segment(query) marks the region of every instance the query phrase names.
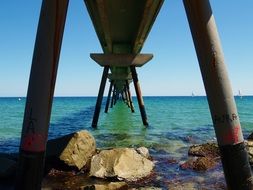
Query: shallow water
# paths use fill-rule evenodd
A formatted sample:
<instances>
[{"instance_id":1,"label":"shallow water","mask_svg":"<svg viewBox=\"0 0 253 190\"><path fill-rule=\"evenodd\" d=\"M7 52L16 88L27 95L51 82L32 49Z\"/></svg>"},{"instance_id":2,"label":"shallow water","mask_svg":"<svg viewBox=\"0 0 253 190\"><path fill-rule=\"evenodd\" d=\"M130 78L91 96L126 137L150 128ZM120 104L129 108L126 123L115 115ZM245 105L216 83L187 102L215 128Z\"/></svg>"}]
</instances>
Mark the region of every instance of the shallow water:
<instances>
[{"instance_id":1,"label":"shallow water","mask_svg":"<svg viewBox=\"0 0 253 190\"><path fill-rule=\"evenodd\" d=\"M207 142L205 141L215 140L215 137L207 102L206 97L145 97L144 100L147 114L150 126L146 129L142 123L136 99L134 97L135 113L132 113L123 102L119 102L106 114L103 112L105 100L104 100L97 129L92 129L91 124L96 98L92 97L59 97L54 99L53 108L49 133L49 139L54 138L76 131L84 129L89 130L95 137L98 148L119 147L136 147L143 146L148 147L153 158L157 162L153 178L147 184L165 188L171 183L177 183L189 181L195 181L197 186L210 186L216 183L224 183L224 179L221 171L221 166L207 172L198 172L186 171L179 168L179 162L187 159L187 155L188 147L193 144ZM25 104L25 98L0 98L0 111L1 115L0 126L0 152L17 152L19 143ZM243 97L242 99L235 97L244 134L246 137L253 129L253 97Z\"/></svg>"}]
</instances>

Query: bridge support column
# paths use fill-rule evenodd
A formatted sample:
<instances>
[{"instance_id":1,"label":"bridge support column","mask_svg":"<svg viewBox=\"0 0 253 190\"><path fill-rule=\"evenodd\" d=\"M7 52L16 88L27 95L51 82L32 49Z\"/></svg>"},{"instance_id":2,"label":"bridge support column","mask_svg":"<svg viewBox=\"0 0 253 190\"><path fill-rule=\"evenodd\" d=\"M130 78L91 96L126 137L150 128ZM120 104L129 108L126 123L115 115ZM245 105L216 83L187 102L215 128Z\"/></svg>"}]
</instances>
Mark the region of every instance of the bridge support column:
<instances>
[{"instance_id":1,"label":"bridge support column","mask_svg":"<svg viewBox=\"0 0 253 190\"><path fill-rule=\"evenodd\" d=\"M129 102L132 113L136 112L134 110L133 101L132 103L132 98L130 90L128 81L126 79L126 90L129 98Z\"/></svg>"},{"instance_id":2,"label":"bridge support column","mask_svg":"<svg viewBox=\"0 0 253 190\"><path fill-rule=\"evenodd\" d=\"M112 89L113 85L113 81L110 82L110 87L109 88L107 100L105 108L105 113L108 113L108 110L110 102Z\"/></svg>"},{"instance_id":3,"label":"bridge support column","mask_svg":"<svg viewBox=\"0 0 253 190\"><path fill-rule=\"evenodd\" d=\"M140 85L138 79L137 73L136 72L136 68L133 66L130 67L131 71L133 80L135 88L137 98L140 111L143 123L146 126L148 126L148 124L145 108L144 103L141 92Z\"/></svg>"},{"instance_id":4,"label":"bridge support column","mask_svg":"<svg viewBox=\"0 0 253 190\"><path fill-rule=\"evenodd\" d=\"M201 71L206 91L208 101L212 118L215 131L221 154L222 162L227 185L229 190L249 190L253 189L252 175L250 166L248 160L248 155L245 147L238 114L228 75L224 60L222 49L215 22L212 12L210 4L208 0L184 0L184 4L196 50Z\"/></svg>"},{"instance_id":5,"label":"bridge support column","mask_svg":"<svg viewBox=\"0 0 253 190\"><path fill-rule=\"evenodd\" d=\"M101 106L103 98L104 91L109 70L109 66L105 66L103 72L102 78L101 81L98 95L96 104L93 118L92 125L93 128L96 128L97 126L98 121L100 113Z\"/></svg>"},{"instance_id":6,"label":"bridge support column","mask_svg":"<svg viewBox=\"0 0 253 190\"><path fill-rule=\"evenodd\" d=\"M130 108L130 98L127 92L127 87L125 85L124 92L124 93L126 97L126 103L129 108Z\"/></svg>"},{"instance_id":7,"label":"bridge support column","mask_svg":"<svg viewBox=\"0 0 253 190\"><path fill-rule=\"evenodd\" d=\"M117 90L115 88L115 92L113 105L116 105L119 95Z\"/></svg>"},{"instance_id":8,"label":"bridge support column","mask_svg":"<svg viewBox=\"0 0 253 190\"><path fill-rule=\"evenodd\" d=\"M110 107L113 108L114 101L115 95L115 83L113 86L112 94L111 103Z\"/></svg>"},{"instance_id":9,"label":"bridge support column","mask_svg":"<svg viewBox=\"0 0 253 190\"><path fill-rule=\"evenodd\" d=\"M41 183L44 172L44 159L46 148L51 111L52 104L55 84L62 40L68 5L68 0L43 0L41 10L36 39L33 56L33 57L26 102L20 147L19 152L19 157L15 189L37 190L41 190Z\"/></svg>"}]
</instances>

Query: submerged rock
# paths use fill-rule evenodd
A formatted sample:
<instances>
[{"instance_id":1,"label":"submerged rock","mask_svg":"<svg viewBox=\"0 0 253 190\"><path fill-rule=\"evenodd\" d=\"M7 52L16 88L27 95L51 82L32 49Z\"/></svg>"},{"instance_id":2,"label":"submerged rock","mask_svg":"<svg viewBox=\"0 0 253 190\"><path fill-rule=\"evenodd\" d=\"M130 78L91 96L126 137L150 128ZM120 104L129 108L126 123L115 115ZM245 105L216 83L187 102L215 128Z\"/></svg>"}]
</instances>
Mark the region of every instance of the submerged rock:
<instances>
[{"instance_id":1,"label":"submerged rock","mask_svg":"<svg viewBox=\"0 0 253 190\"><path fill-rule=\"evenodd\" d=\"M188 153L188 154L192 156L205 157L216 158L220 156L219 148L218 147L217 143L213 143L213 142L211 143L207 143L198 145L194 145L190 146Z\"/></svg>"},{"instance_id":2,"label":"submerged rock","mask_svg":"<svg viewBox=\"0 0 253 190\"><path fill-rule=\"evenodd\" d=\"M0 157L0 176L1 180L3 178L7 178L11 176L15 176L14 175L16 171L17 164L16 161L6 158L2 157Z\"/></svg>"},{"instance_id":3,"label":"submerged rock","mask_svg":"<svg viewBox=\"0 0 253 190\"><path fill-rule=\"evenodd\" d=\"M193 170L202 171L203 171L213 168L215 165L216 167L217 162L213 159L209 157L200 157L194 162L193 166Z\"/></svg>"},{"instance_id":4,"label":"submerged rock","mask_svg":"<svg viewBox=\"0 0 253 190\"><path fill-rule=\"evenodd\" d=\"M196 157L194 158L193 158L181 163L180 166L183 169L192 169L198 171L205 171L212 168L217 165L217 163L214 159L207 157Z\"/></svg>"},{"instance_id":5,"label":"submerged rock","mask_svg":"<svg viewBox=\"0 0 253 190\"><path fill-rule=\"evenodd\" d=\"M132 148L115 148L117 149L107 150L103 150L98 154L92 157L91 163L90 174L92 176L98 177L101 178L112 177L116 177L119 179L124 179L128 181L135 181L151 174L151 172L154 166L153 162L149 160L140 154L136 153L138 152Z\"/></svg>"},{"instance_id":6,"label":"submerged rock","mask_svg":"<svg viewBox=\"0 0 253 190\"><path fill-rule=\"evenodd\" d=\"M108 184L98 184L86 186L79 188L81 190L128 190L128 185L124 182L112 182Z\"/></svg>"},{"instance_id":7,"label":"submerged rock","mask_svg":"<svg viewBox=\"0 0 253 190\"><path fill-rule=\"evenodd\" d=\"M62 161L69 166L73 166L79 169L83 168L90 160L91 158L94 154L96 149L96 145L94 137L87 131L83 130L78 132L67 135L57 139L55 139L48 141L47 146L47 158L53 157L57 157L58 158Z\"/></svg>"},{"instance_id":8,"label":"submerged rock","mask_svg":"<svg viewBox=\"0 0 253 190\"><path fill-rule=\"evenodd\" d=\"M249 140L253 141L253 132L247 137L247 140L251 141Z\"/></svg>"},{"instance_id":9,"label":"submerged rock","mask_svg":"<svg viewBox=\"0 0 253 190\"><path fill-rule=\"evenodd\" d=\"M169 190L195 190L199 189L197 188L195 183L187 182L186 183L176 184L169 184L168 187Z\"/></svg>"},{"instance_id":10,"label":"submerged rock","mask_svg":"<svg viewBox=\"0 0 253 190\"><path fill-rule=\"evenodd\" d=\"M162 188L154 187L149 187L145 186L147 187L133 188L130 190L162 190Z\"/></svg>"},{"instance_id":11,"label":"submerged rock","mask_svg":"<svg viewBox=\"0 0 253 190\"><path fill-rule=\"evenodd\" d=\"M190 169L198 171L205 171L214 167L218 164L218 161L220 157L220 154L218 146L216 143L204 143L206 144L194 145L190 146L189 151L188 149L188 154L190 157L188 160L179 164L182 169Z\"/></svg>"}]
</instances>

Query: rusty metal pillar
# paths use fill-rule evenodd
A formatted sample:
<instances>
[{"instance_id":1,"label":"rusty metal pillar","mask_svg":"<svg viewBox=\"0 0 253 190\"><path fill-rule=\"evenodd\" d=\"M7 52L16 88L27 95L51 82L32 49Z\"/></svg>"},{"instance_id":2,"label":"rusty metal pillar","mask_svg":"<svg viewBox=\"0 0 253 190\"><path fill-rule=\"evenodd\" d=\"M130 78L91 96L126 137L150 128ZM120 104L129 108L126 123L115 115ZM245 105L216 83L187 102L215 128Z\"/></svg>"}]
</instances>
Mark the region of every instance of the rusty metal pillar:
<instances>
[{"instance_id":1,"label":"rusty metal pillar","mask_svg":"<svg viewBox=\"0 0 253 190\"><path fill-rule=\"evenodd\" d=\"M141 115L143 123L146 126L148 126L148 123L145 109L144 102L142 96L140 87L137 74L135 66L132 66L130 67L131 71L133 80L135 88L137 98L138 102Z\"/></svg>"},{"instance_id":2,"label":"rusty metal pillar","mask_svg":"<svg viewBox=\"0 0 253 190\"><path fill-rule=\"evenodd\" d=\"M105 108L105 113L108 113L108 110L110 102L111 95L113 84L113 79L110 84L110 87L109 88L107 100Z\"/></svg>"},{"instance_id":3,"label":"rusty metal pillar","mask_svg":"<svg viewBox=\"0 0 253 190\"><path fill-rule=\"evenodd\" d=\"M51 111L53 97L56 78L62 40L68 5L68 0L43 0L41 10L36 39L33 56L33 57L26 102L20 147L19 152L19 158L15 188L16 189L37 190L41 189L41 183L44 171L44 159L46 148Z\"/></svg>"},{"instance_id":4,"label":"rusty metal pillar","mask_svg":"<svg viewBox=\"0 0 253 190\"><path fill-rule=\"evenodd\" d=\"M216 135L221 155L224 172L228 189L233 190L252 190L253 188L251 169L248 160L248 155L245 147L238 114L235 102L227 72L226 66L225 66L223 53L214 18L209 1L207 0L184 0L184 4L188 19L200 67L205 87L211 114Z\"/></svg>"},{"instance_id":5,"label":"rusty metal pillar","mask_svg":"<svg viewBox=\"0 0 253 190\"><path fill-rule=\"evenodd\" d=\"M101 81L98 95L95 108L92 124L92 127L95 128L97 127L97 125L100 113L101 106L103 98L104 91L109 70L109 66L105 66L103 72Z\"/></svg>"},{"instance_id":6,"label":"rusty metal pillar","mask_svg":"<svg viewBox=\"0 0 253 190\"><path fill-rule=\"evenodd\" d=\"M135 112L134 109L132 98L130 90L128 81L126 79L126 88L129 99L130 107L133 114Z\"/></svg>"}]
</instances>

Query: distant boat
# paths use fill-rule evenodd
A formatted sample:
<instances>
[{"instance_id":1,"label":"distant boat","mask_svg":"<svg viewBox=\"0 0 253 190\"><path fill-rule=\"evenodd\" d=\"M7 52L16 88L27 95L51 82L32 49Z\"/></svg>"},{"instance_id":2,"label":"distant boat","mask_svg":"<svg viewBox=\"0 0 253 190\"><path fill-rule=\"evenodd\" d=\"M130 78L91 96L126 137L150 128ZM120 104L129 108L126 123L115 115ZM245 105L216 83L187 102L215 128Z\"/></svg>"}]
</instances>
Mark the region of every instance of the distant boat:
<instances>
[{"instance_id":1,"label":"distant boat","mask_svg":"<svg viewBox=\"0 0 253 190\"><path fill-rule=\"evenodd\" d=\"M238 92L238 97L240 97L242 99L243 96L240 90Z\"/></svg>"},{"instance_id":2,"label":"distant boat","mask_svg":"<svg viewBox=\"0 0 253 190\"><path fill-rule=\"evenodd\" d=\"M193 91L192 93L192 97L195 97L195 95Z\"/></svg>"},{"instance_id":3,"label":"distant boat","mask_svg":"<svg viewBox=\"0 0 253 190\"><path fill-rule=\"evenodd\" d=\"M21 101L21 98L18 98L18 101Z\"/></svg>"}]
</instances>

